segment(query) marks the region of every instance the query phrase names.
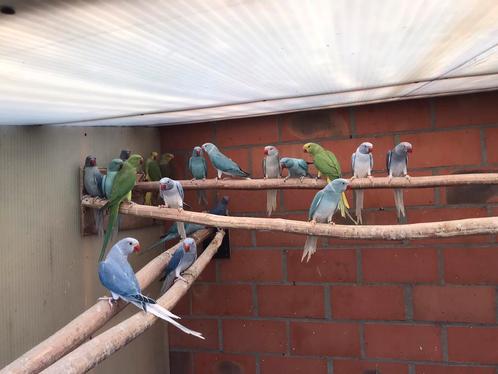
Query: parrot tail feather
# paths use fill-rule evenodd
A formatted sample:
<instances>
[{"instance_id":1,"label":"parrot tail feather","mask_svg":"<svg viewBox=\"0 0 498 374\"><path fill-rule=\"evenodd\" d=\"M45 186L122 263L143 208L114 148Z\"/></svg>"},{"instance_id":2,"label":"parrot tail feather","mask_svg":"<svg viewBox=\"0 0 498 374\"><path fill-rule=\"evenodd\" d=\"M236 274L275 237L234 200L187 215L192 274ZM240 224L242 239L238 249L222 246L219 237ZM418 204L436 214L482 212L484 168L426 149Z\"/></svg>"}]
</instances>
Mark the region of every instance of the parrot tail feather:
<instances>
[{"instance_id":1,"label":"parrot tail feather","mask_svg":"<svg viewBox=\"0 0 498 374\"><path fill-rule=\"evenodd\" d=\"M197 194L198 202L199 205L203 205L207 206L208 204L208 200L206 195L206 191L204 190L197 190Z\"/></svg>"},{"instance_id":2,"label":"parrot tail feather","mask_svg":"<svg viewBox=\"0 0 498 374\"><path fill-rule=\"evenodd\" d=\"M160 293L161 295L165 293L173 284L174 282L175 276L174 272L171 272L171 273L164 277L163 279L163 283L161 287Z\"/></svg>"},{"instance_id":3,"label":"parrot tail feather","mask_svg":"<svg viewBox=\"0 0 498 374\"><path fill-rule=\"evenodd\" d=\"M357 220L359 224L362 224L362 213L364 198L364 191L360 190L356 190L358 191L355 191L355 212Z\"/></svg>"},{"instance_id":4,"label":"parrot tail feather","mask_svg":"<svg viewBox=\"0 0 498 374\"><path fill-rule=\"evenodd\" d=\"M398 219L400 219L406 216L404 205L403 193L403 189L395 189L394 191L394 195L395 203Z\"/></svg>"},{"instance_id":5,"label":"parrot tail feather","mask_svg":"<svg viewBox=\"0 0 498 374\"><path fill-rule=\"evenodd\" d=\"M310 262L309 261L311 257L316 251L317 244L318 238L317 236L308 236L304 246L303 254L301 260L302 263L306 256L306 262Z\"/></svg>"},{"instance_id":6,"label":"parrot tail feather","mask_svg":"<svg viewBox=\"0 0 498 374\"><path fill-rule=\"evenodd\" d=\"M104 214L104 210L94 209L94 218L98 236L101 237L103 237L104 233L103 222Z\"/></svg>"},{"instance_id":7,"label":"parrot tail feather","mask_svg":"<svg viewBox=\"0 0 498 374\"><path fill-rule=\"evenodd\" d=\"M187 235L186 234L185 227L183 222L177 222L178 233L179 233L182 240L186 239Z\"/></svg>"},{"instance_id":8,"label":"parrot tail feather","mask_svg":"<svg viewBox=\"0 0 498 374\"><path fill-rule=\"evenodd\" d=\"M144 199L144 204L146 205L150 205L148 206L152 205L152 192L146 192Z\"/></svg>"},{"instance_id":9,"label":"parrot tail feather","mask_svg":"<svg viewBox=\"0 0 498 374\"><path fill-rule=\"evenodd\" d=\"M267 193L267 210L268 216L271 216L272 211L275 211L277 207L277 196L278 190L268 190Z\"/></svg>"},{"instance_id":10,"label":"parrot tail feather","mask_svg":"<svg viewBox=\"0 0 498 374\"><path fill-rule=\"evenodd\" d=\"M187 334L192 335L204 340L205 339L200 332L189 329L173 319L169 316L170 312L158 304L148 304L147 311L159 318L163 319L181 330Z\"/></svg>"},{"instance_id":11,"label":"parrot tail feather","mask_svg":"<svg viewBox=\"0 0 498 374\"><path fill-rule=\"evenodd\" d=\"M101 252L99 258L99 262L103 260L105 253L105 251L113 233L113 229L117 222L118 218L119 204L110 208L110 212L108 224L107 229L104 236L102 248L101 247Z\"/></svg>"}]
</instances>

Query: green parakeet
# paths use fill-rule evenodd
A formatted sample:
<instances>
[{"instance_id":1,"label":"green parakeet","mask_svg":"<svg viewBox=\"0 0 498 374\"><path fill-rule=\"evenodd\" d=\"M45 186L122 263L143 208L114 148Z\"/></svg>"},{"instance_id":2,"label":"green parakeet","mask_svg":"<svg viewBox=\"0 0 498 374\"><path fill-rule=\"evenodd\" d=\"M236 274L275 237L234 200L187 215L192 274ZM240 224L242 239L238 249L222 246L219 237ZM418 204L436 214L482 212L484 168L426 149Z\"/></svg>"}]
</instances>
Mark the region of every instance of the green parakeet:
<instances>
[{"instance_id":1,"label":"green parakeet","mask_svg":"<svg viewBox=\"0 0 498 374\"><path fill-rule=\"evenodd\" d=\"M146 177L147 181L159 181L161 178L161 173L160 166L158 160L158 156L159 156L157 152L151 152L149 157L145 163L145 169ZM145 195L145 205L152 205L152 192L147 192Z\"/></svg>"},{"instance_id":2,"label":"green parakeet","mask_svg":"<svg viewBox=\"0 0 498 374\"><path fill-rule=\"evenodd\" d=\"M331 152L325 149L318 144L314 143L308 143L303 146L303 151L311 154L315 166L318 171L318 178L322 175L326 177L327 183L331 181L342 177L341 168L336 156ZM345 217L346 213L346 209L349 209L349 204L345 194L343 191L341 200L339 203L339 208L341 212L341 216Z\"/></svg>"},{"instance_id":3,"label":"green parakeet","mask_svg":"<svg viewBox=\"0 0 498 374\"><path fill-rule=\"evenodd\" d=\"M170 153L164 153L166 154L162 154L159 162L161 174L161 177L167 177L172 178L173 176L173 172L171 162L174 159L174 155Z\"/></svg>"},{"instance_id":4,"label":"green parakeet","mask_svg":"<svg viewBox=\"0 0 498 374\"><path fill-rule=\"evenodd\" d=\"M136 182L136 176L137 170L143 162L143 157L137 154L133 154L123 164L122 168L116 175L113 183L111 195L108 201L102 209L109 208L109 219L108 224L99 258L99 263L104 257L106 248L112 235L114 226L117 224L120 203L127 199L130 201L129 196Z\"/></svg>"}]
</instances>

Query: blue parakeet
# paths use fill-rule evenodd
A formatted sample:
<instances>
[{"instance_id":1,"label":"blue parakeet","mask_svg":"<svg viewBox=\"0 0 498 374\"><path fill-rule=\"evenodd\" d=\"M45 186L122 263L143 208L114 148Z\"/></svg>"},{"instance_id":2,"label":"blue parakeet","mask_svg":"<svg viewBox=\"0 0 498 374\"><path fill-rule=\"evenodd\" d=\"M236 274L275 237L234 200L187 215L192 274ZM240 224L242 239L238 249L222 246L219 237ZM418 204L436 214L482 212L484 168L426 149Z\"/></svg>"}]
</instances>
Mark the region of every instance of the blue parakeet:
<instances>
[{"instance_id":1,"label":"blue parakeet","mask_svg":"<svg viewBox=\"0 0 498 374\"><path fill-rule=\"evenodd\" d=\"M192 180L203 180L207 178L207 164L205 159L203 156L203 151L201 147L197 146L192 150L192 155L189 159L188 168L193 178ZM204 190L197 190L198 203L206 205L208 204L206 193Z\"/></svg>"},{"instance_id":2,"label":"blue parakeet","mask_svg":"<svg viewBox=\"0 0 498 374\"><path fill-rule=\"evenodd\" d=\"M99 278L103 286L107 288L111 293L112 297L107 298L111 304L115 300L121 299L125 301L133 304L145 312L148 312L170 323L184 332L202 339L204 339L201 333L189 329L174 320L179 317L157 304L155 300L143 295L136 277L128 261L128 255L134 252L140 251L140 246L138 241L133 238L126 238L121 240L112 247L105 260L100 262L98 272Z\"/></svg>"},{"instance_id":3,"label":"blue parakeet","mask_svg":"<svg viewBox=\"0 0 498 374\"><path fill-rule=\"evenodd\" d=\"M352 154L352 171L353 175L352 179L357 178L372 178L371 174L373 167L373 154L372 156L373 143L365 142L359 145L355 153ZM364 197L364 191L360 189L355 191L355 210L358 223L362 224L362 212Z\"/></svg>"},{"instance_id":4,"label":"blue parakeet","mask_svg":"<svg viewBox=\"0 0 498 374\"><path fill-rule=\"evenodd\" d=\"M109 199L111 195L113 182L115 177L123 165L123 161L120 159L114 159L109 163L106 175L103 176L102 183L102 189L106 198Z\"/></svg>"},{"instance_id":5,"label":"blue parakeet","mask_svg":"<svg viewBox=\"0 0 498 374\"><path fill-rule=\"evenodd\" d=\"M330 223L334 224L332 221L332 217L337 210L342 197L343 192L347 189L349 182L345 179L339 178L330 182L321 190L315 195L309 210L309 219L313 224L317 222L320 223ZM307 263L316 251L318 236L308 236L308 237L305 243L303 254L301 260L302 261L306 258Z\"/></svg>"},{"instance_id":6,"label":"blue parakeet","mask_svg":"<svg viewBox=\"0 0 498 374\"><path fill-rule=\"evenodd\" d=\"M164 202L164 204L159 207L177 208L181 212L183 209L183 205L184 193L183 188L180 182L171 179L166 177L160 180L160 195ZM182 239L186 239L186 234L184 224L183 222L177 222L178 230Z\"/></svg>"},{"instance_id":7,"label":"blue parakeet","mask_svg":"<svg viewBox=\"0 0 498 374\"><path fill-rule=\"evenodd\" d=\"M171 286L176 278L180 279L186 282L188 281L180 274L193 264L197 258L197 250L195 241L191 238L186 238L175 252L164 271L164 276L160 279L163 283L161 290L161 294L165 293Z\"/></svg>"},{"instance_id":8,"label":"blue parakeet","mask_svg":"<svg viewBox=\"0 0 498 374\"><path fill-rule=\"evenodd\" d=\"M219 150L214 144L210 143L205 143L202 147L206 152L217 172L217 179L221 178L223 173L232 176L248 178L250 174L240 169L239 165L219 151Z\"/></svg>"},{"instance_id":9,"label":"blue parakeet","mask_svg":"<svg viewBox=\"0 0 498 374\"><path fill-rule=\"evenodd\" d=\"M90 196L97 197L103 197L102 182L103 176L98 167L97 168L96 158L93 156L87 156L85 161L84 172L84 186L86 191Z\"/></svg>"},{"instance_id":10,"label":"blue parakeet","mask_svg":"<svg viewBox=\"0 0 498 374\"><path fill-rule=\"evenodd\" d=\"M412 145L407 142L402 142L387 153L386 164L389 180L393 177L403 177L410 179L407 171L408 153L412 153ZM403 189L394 189L394 198L398 220L404 219L406 216L403 198Z\"/></svg>"},{"instance_id":11,"label":"blue parakeet","mask_svg":"<svg viewBox=\"0 0 498 374\"><path fill-rule=\"evenodd\" d=\"M284 182L285 181L290 178L298 178L302 181L306 176L311 177L313 176L308 172L308 163L304 159L284 157L285 158L280 159L280 164L282 169L284 168L288 168L288 175L284 178Z\"/></svg>"}]
</instances>

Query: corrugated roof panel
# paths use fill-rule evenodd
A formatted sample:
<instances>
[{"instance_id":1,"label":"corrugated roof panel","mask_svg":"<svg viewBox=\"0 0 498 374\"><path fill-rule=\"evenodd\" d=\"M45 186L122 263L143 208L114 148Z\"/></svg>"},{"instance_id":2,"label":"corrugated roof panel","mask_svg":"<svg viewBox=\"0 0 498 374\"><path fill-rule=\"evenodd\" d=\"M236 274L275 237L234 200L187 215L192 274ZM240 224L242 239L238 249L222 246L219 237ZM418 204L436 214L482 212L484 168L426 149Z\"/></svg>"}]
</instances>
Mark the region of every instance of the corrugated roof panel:
<instances>
[{"instance_id":1,"label":"corrugated roof panel","mask_svg":"<svg viewBox=\"0 0 498 374\"><path fill-rule=\"evenodd\" d=\"M100 120L105 118L145 114L134 120L133 125L156 123L158 116L151 113L172 112L176 115L161 115L164 124L230 117L234 115L257 115L325 106L333 106L356 101L388 100L404 97L411 92L398 89L405 84L438 80L448 76L457 77L479 74L498 73L498 2L491 0L407 0L339 1L265 0L159 1L125 2L116 0L98 1L60 1L19 1L15 4L17 12L14 16L0 15L0 124L64 123L87 120ZM447 83L434 85L433 94L450 93L454 91L436 91L436 87L452 89ZM465 84L479 90L480 79ZM122 125L132 122L124 119L106 123ZM271 105L254 104L264 100L273 100Z\"/></svg>"}]
</instances>

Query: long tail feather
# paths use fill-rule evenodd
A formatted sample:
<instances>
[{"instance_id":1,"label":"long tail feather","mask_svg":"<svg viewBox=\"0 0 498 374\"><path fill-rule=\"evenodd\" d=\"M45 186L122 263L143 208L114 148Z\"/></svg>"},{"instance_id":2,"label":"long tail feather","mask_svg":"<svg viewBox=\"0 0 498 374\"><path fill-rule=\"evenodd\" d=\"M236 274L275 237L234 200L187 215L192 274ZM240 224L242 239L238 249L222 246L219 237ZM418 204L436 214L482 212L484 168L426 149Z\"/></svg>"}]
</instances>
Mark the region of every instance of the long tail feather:
<instances>
[{"instance_id":1,"label":"long tail feather","mask_svg":"<svg viewBox=\"0 0 498 374\"><path fill-rule=\"evenodd\" d=\"M208 205L208 201L207 197L206 192L205 190L197 190L196 193L197 193L198 203L199 205L203 205L207 206Z\"/></svg>"},{"instance_id":2,"label":"long tail feather","mask_svg":"<svg viewBox=\"0 0 498 374\"><path fill-rule=\"evenodd\" d=\"M358 191L355 191L355 213L359 224L362 224L362 213L364 198L364 191L360 190L356 190Z\"/></svg>"},{"instance_id":3,"label":"long tail feather","mask_svg":"<svg viewBox=\"0 0 498 374\"><path fill-rule=\"evenodd\" d=\"M406 216L404 205L403 193L403 189L394 189L394 195L395 203L398 219L399 219Z\"/></svg>"},{"instance_id":4,"label":"long tail feather","mask_svg":"<svg viewBox=\"0 0 498 374\"><path fill-rule=\"evenodd\" d=\"M144 199L144 204L146 205L150 205L148 206L152 205L152 192L146 192Z\"/></svg>"},{"instance_id":5,"label":"long tail feather","mask_svg":"<svg viewBox=\"0 0 498 374\"><path fill-rule=\"evenodd\" d=\"M177 222L178 232L179 233L182 240L187 238L185 229L184 224L183 222Z\"/></svg>"},{"instance_id":6,"label":"long tail feather","mask_svg":"<svg viewBox=\"0 0 498 374\"><path fill-rule=\"evenodd\" d=\"M305 257L307 257L305 262L309 262L309 261L311 257L316 251L317 244L318 238L317 236L308 236L304 246L303 254L301 260L302 263Z\"/></svg>"},{"instance_id":7,"label":"long tail feather","mask_svg":"<svg viewBox=\"0 0 498 374\"><path fill-rule=\"evenodd\" d=\"M101 237L104 235L103 220L104 216L104 212L103 210L95 209L93 210L94 214L94 218L98 236Z\"/></svg>"},{"instance_id":8,"label":"long tail feather","mask_svg":"<svg viewBox=\"0 0 498 374\"><path fill-rule=\"evenodd\" d=\"M160 291L161 295L163 294L173 285L175 277L175 273L172 271L165 277Z\"/></svg>"},{"instance_id":9,"label":"long tail feather","mask_svg":"<svg viewBox=\"0 0 498 374\"><path fill-rule=\"evenodd\" d=\"M159 318L163 319L181 330L186 333L197 337L201 339L205 339L200 332L189 329L173 319L169 314L173 314L158 304L147 304L147 311ZM139 304L138 305L134 302L132 303L136 305L141 308Z\"/></svg>"},{"instance_id":10,"label":"long tail feather","mask_svg":"<svg viewBox=\"0 0 498 374\"><path fill-rule=\"evenodd\" d=\"M99 262L103 260L105 253L105 251L113 233L113 229L117 222L118 217L119 205L118 203L117 205L113 206L110 207L110 211L108 225L105 234L101 251L99 258Z\"/></svg>"},{"instance_id":11,"label":"long tail feather","mask_svg":"<svg viewBox=\"0 0 498 374\"><path fill-rule=\"evenodd\" d=\"M267 211L269 217L273 211L275 211L277 207L277 196L278 190L268 190L267 193Z\"/></svg>"}]
</instances>

